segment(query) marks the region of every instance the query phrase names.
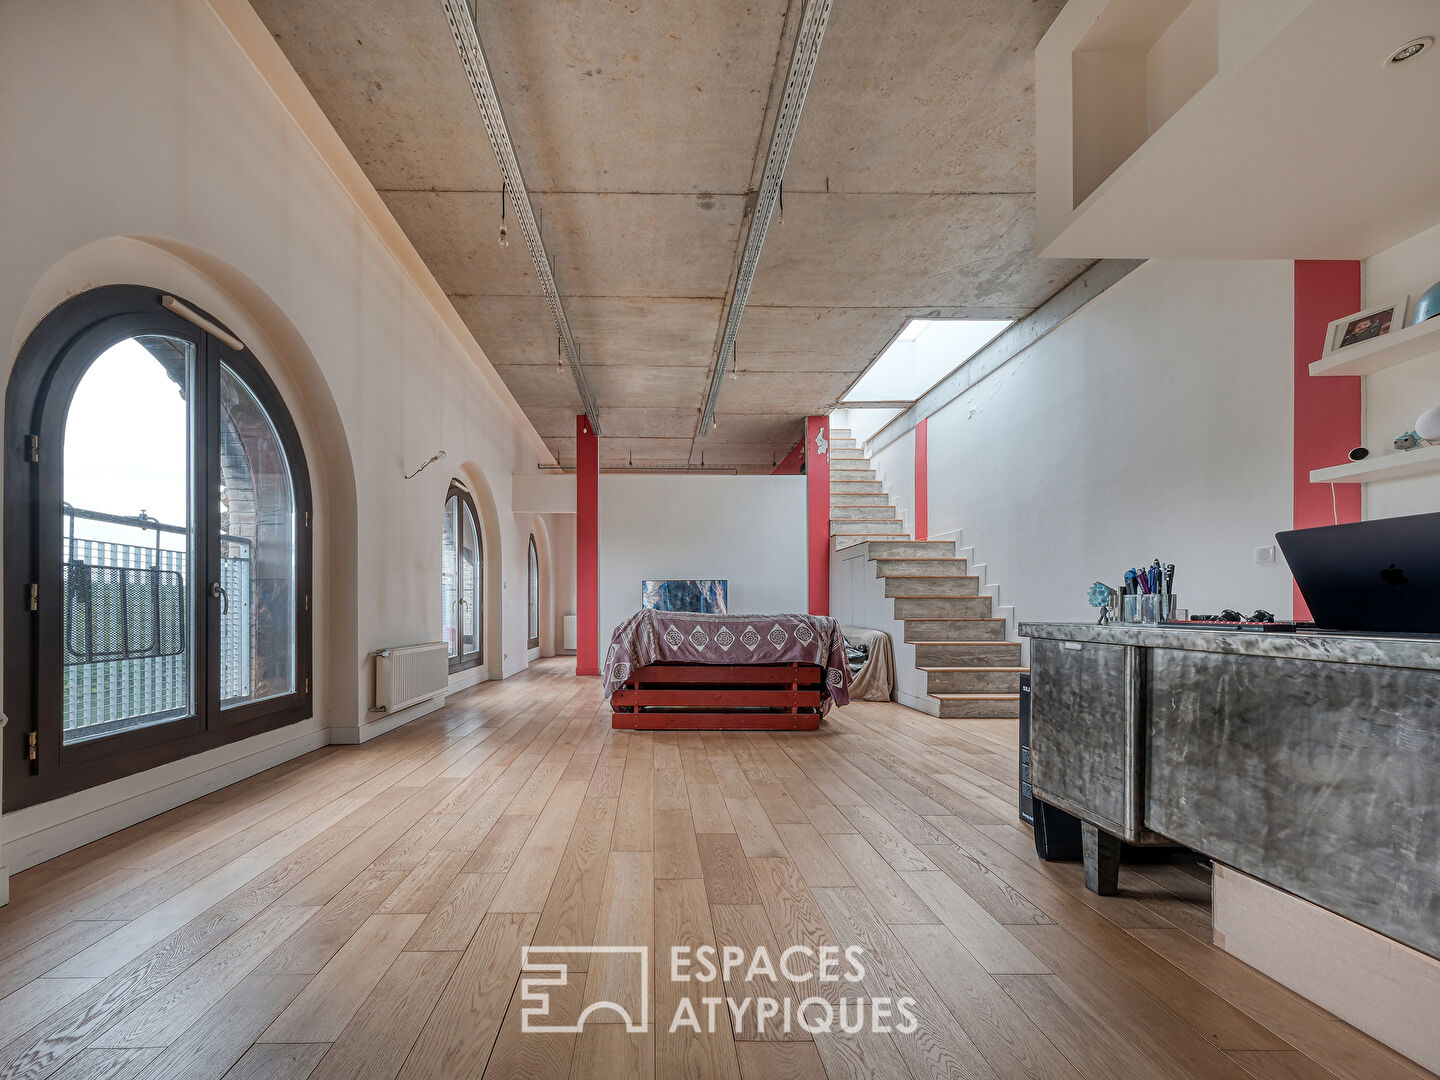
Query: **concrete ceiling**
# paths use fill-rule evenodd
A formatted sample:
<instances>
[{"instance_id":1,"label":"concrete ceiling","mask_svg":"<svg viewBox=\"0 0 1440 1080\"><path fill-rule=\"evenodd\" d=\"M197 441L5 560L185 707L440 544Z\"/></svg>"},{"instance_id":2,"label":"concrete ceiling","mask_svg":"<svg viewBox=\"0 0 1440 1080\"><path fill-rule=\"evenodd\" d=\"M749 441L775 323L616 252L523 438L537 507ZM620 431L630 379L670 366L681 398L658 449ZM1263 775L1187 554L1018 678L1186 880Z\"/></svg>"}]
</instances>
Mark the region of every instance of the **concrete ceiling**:
<instances>
[{"instance_id":1,"label":"concrete ceiling","mask_svg":"<svg viewBox=\"0 0 1440 1080\"><path fill-rule=\"evenodd\" d=\"M799 440L804 415L827 411L910 317L1019 317L1029 313L1088 264L1034 257L1033 50L1064 0L900 0L882 5L836 0L786 176L783 223L772 223L737 340L739 380L724 380L714 432L699 439L698 422L802 5L801 0L580 0L525 3L475 0L477 25L600 416L602 466L767 469ZM439 0L251 0L560 463L575 462L574 417L582 408L572 379L556 371L556 335L523 243L498 246L499 175Z\"/></svg>"}]
</instances>

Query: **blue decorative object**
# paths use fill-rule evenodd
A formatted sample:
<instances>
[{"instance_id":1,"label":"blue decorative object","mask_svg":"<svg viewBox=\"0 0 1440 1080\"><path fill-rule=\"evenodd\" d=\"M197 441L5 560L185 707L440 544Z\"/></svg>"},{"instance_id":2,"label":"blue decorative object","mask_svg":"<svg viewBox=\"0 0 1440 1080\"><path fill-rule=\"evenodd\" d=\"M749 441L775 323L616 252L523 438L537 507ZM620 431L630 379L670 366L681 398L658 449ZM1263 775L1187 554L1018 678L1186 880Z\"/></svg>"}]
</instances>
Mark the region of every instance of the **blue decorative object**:
<instances>
[{"instance_id":1,"label":"blue decorative object","mask_svg":"<svg viewBox=\"0 0 1440 1080\"><path fill-rule=\"evenodd\" d=\"M1412 430L1401 434L1394 439L1395 450L1406 451L1417 448L1422 442L1417 432Z\"/></svg>"},{"instance_id":2,"label":"blue decorative object","mask_svg":"<svg viewBox=\"0 0 1440 1080\"><path fill-rule=\"evenodd\" d=\"M1417 301L1412 318L1412 325L1416 325L1440 314L1440 281L1428 289Z\"/></svg>"},{"instance_id":3,"label":"blue decorative object","mask_svg":"<svg viewBox=\"0 0 1440 1080\"><path fill-rule=\"evenodd\" d=\"M1108 624L1110 608L1116 604L1118 596L1117 591L1102 582L1096 581L1091 586L1088 593L1088 601L1090 606L1100 608L1101 613L1097 623L1103 625Z\"/></svg>"}]
</instances>

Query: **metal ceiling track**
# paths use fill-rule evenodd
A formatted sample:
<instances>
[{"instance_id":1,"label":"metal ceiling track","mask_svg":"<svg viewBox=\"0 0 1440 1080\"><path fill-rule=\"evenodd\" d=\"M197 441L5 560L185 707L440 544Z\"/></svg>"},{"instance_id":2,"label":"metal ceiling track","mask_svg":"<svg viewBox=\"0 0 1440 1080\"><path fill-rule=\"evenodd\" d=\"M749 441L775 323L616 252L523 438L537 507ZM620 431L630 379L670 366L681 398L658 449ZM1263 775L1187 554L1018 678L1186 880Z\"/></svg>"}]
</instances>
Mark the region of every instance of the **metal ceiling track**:
<instances>
[{"instance_id":1,"label":"metal ceiling track","mask_svg":"<svg viewBox=\"0 0 1440 1080\"><path fill-rule=\"evenodd\" d=\"M465 0L441 0L465 70L478 106L522 235L533 262L567 361L593 432L599 437L601 431L597 408L578 358L578 353L538 227L529 196L471 12Z\"/></svg>"},{"instance_id":2,"label":"metal ceiling track","mask_svg":"<svg viewBox=\"0 0 1440 1080\"><path fill-rule=\"evenodd\" d=\"M735 340L776 203L804 104L815 68L832 5L831 0L807 0L789 64L783 96L780 104L734 289L728 306L722 338L706 403L701 417L700 435L708 435L714 423L715 413L725 374L733 359Z\"/></svg>"}]
</instances>

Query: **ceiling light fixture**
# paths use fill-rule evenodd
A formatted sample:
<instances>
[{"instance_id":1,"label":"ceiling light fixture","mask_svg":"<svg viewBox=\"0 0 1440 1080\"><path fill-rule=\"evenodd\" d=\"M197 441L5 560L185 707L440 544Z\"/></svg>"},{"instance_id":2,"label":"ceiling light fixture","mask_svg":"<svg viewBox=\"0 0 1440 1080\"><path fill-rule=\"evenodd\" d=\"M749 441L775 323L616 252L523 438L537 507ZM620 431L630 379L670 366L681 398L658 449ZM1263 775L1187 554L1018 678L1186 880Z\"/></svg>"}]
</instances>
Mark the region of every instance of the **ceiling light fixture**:
<instances>
[{"instance_id":1,"label":"ceiling light fixture","mask_svg":"<svg viewBox=\"0 0 1440 1080\"><path fill-rule=\"evenodd\" d=\"M498 240L499 246L508 248L509 244L505 220L505 205L506 183L502 178L501 205L501 213Z\"/></svg>"},{"instance_id":2,"label":"ceiling light fixture","mask_svg":"<svg viewBox=\"0 0 1440 1080\"><path fill-rule=\"evenodd\" d=\"M1392 53L1387 59L1386 64L1391 66L1413 58L1423 52L1434 43L1434 37L1426 36L1411 40Z\"/></svg>"}]
</instances>

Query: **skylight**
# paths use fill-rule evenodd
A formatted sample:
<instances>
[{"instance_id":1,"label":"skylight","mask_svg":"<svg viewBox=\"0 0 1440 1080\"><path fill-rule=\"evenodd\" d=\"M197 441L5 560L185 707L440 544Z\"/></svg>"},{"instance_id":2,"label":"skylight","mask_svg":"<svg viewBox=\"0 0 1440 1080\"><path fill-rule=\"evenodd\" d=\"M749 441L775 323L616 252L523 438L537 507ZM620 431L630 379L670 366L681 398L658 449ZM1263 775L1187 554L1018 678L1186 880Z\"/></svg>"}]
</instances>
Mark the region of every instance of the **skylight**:
<instances>
[{"instance_id":1,"label":"skylight","mask_svg":"<svg viewBox=\"0 0 1440 1080\"><path fill-rule=\"evenodd\" d=\"M981 349L1011 324L1011 320L914 319L907 324L843 399L841 403L882 401L914 401Z\"/></svg>"}]
</instances>

